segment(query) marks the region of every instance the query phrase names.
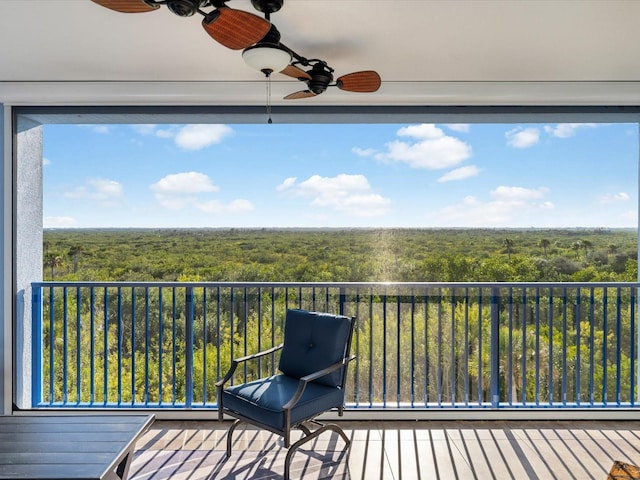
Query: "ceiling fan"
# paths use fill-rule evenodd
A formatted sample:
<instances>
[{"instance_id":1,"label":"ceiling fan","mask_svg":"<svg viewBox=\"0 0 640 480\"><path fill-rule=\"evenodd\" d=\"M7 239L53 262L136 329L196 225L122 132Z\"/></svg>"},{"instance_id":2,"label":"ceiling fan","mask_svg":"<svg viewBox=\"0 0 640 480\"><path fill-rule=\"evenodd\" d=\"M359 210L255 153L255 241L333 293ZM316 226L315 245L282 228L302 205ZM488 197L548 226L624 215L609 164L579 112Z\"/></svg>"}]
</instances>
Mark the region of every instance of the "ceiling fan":
<instances>
[{"instance_id":1,"label":"ceiling fan","mask_svg":"<svg viewBox=\"0 0 640 480\"><path fill-rule=\"evenodd\" d=\"M306 83L308 88L283 97L288 100L314 97L323 93L331 86L345 91L367 93L377 91L382 83L378 73L372 70L360 71L340 76L334 81L334 70L323 60L305 58L280 42L281 35L270 19L271 14L280 10L285 0L250 0L254 8L264 14L264 18L246 11L230 8L225 4L230 0L91 0L95 3L115 11L125 13L140 13L153 11L164 5L173 13L182 17L188 17L198 13L204 17L202 23L204 29L214 40L226 47L235 50L243 50L243 58L247 64L261 71L268 77L275 71L297 79ZM206 8L214 8L209 11L202 10Z\"/></svg>"}]
</instances>

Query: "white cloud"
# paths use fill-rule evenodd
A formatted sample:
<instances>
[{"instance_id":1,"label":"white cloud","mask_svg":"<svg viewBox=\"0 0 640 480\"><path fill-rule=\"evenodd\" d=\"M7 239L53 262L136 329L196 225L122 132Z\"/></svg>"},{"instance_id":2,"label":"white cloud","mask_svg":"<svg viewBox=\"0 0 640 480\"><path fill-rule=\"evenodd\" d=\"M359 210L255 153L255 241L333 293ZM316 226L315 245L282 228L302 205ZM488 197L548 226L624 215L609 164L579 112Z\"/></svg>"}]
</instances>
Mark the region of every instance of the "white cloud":
<instances>
[{"instance_id":1,"label":"white cloud","mask_svg":"<svg viewBox=\"0 0 640 480\"><path fill-rule=\"evenodd\" d=\"M207 195L219 191L219 187L215 185L211 178L205 174L194 171L168 175L151 185L150 189L154 191L156 199L162 207L173 210L177 210L188 207L197 209L203 212L215 214L242 213L254 210L254 206L250 201L243 199L236 199L227 204L215 199L202 198Z\"/></svg>"},{"instance_id":2,"label":"white cloud","mask_svg":"<svg viewBox=\"0 0 640 480\"><path fill-rule=\"evenodd\" d=\"M89 186L93 188L94 194L94 198L101 200L108 200L122 197L124 193L122 184L113 180L103 179L95 179L88 182Z\"/></svg>"},{"instance_id":3,"label":"white cloud","mask_svg":"<svg viewBox=\"0 0 640 480\"><path fill-rule=\"evenodd\" d=\"M470 128L470 124L446 124L445 126L451 130L456 132L465 133L469 132Z\"/></svg>"},{"instance_id":4,"label":"white cloud","mask_svg":"<svg viewBox=\"0 0 640 480\"><path fill-rule=\"evenodd\" d=\"M155 192L156 199L163 207L171 209L179 209L184 207L197 201L197 195L204 193L217 192L219 189L207 175L202 173L192 171L168 175L151 185L150 189Z\"/></svg>"},{"instance_id":5,"label":"white cloud","mask_svg":"<svg viewBox=\"0 0 640 480\"><path fill-rule=\"evenodd\" d=\"M538 143L540 136L540 131L536 128L526 128L518 127L505 133L508 145L514 148L528 148Z\"/></svg>"},{"instance_id":6,"label":"white cloud","mask_svg":"<svg viewBox=\"0 0 640 480\"><path fill-rule=\"evenodd\" d=\"M420 139L436 139L444 136L444 132L433 124L420 124L418 125L409 125L409 126L400 128L397 133L398 136L406 136L415 138Z\"/></svg>"},{"instance_id":7,"label":"white cloud","mask_svg":"<svg viewBox=\"0 0 640 480\"><path fill-rule=\"evenodd\" d=\"M363 149L358 147L354 147L353 149L352 147L352 152L359 156L360 156L366 157L371 156L378 152L374 149L372 148Z\"/></svg>"},{"instance_id":8,"label":"white cloud","mask_svg":"<svg viewBox=\"0 0 640 480\"><path fill-rule=\"evenodd\" d=\"M43 220L43 224L44 228L71 228L76 226L77 224L76 220L72 217L66 217L45 217Z\"/></svg>"},{"instance_id":9,"label":"white cloud","mask_svg":"<svg viewBox=\"0 0 640 480\"><path fill-rule=\"evenodd\" d=\"M139 134L147 136L148 135L154 135L158 126L155 124L139 124L137 125L132 125L132 129Z\"/></svg>"},{"instance_id":10,"label":"white cloud","mask_svg":"<svg viewBox=\"0 0 640 480\"><path fill-rule=\"evenodd\" d=\"M413 168L422 169L441 169L454 167L470 157L472 153L471 147L466 143L454 137L448 136L439 128L432 124L423 124L404 127L397 131L398 137L411 137L415 141L406 141L396 140L386 144L387 152L375 154L375 158L382 161L404 163Z\"/></svg>"},{"instance_id":11,"label":"white cloud","mask_svg":"<svg viewBox=\"0 0 640 480\"><path fill-rule=\"evenodd\" d=\"M279 185L276 188L277 191L283 191L289 189L294 186L297 179L296 177L290 177L288 178L287 178Z\"/></svg>"},{"instance_id":12,"label":"white cloud","mask_svg":"<svg viewBox=\"0 0 640 480\"><path fill-rule=\"evenodd\" d=\"M218 191L218 187L214 185L212 180L205 174L194 171L168 175L150 186L153 191L164 194L189 194L207 192L213 192Z\"/></svg>"},{"instance_id":13,"label":"white cloud","mask_svg":"<svg viewBox=\"0 0 640 480\"><path fill-rule=\"evenodd\" d=\"M172 139L178 147L184 150L191 151L200 150L211 145L221 143L223 139L229 136L233 133L233 129L227 125L221 124L192 124L180 126L176 125L172 125L162 128L155 124L142 124L131 127L139 134L144 136L153 135L159 138Z\"/></svg>"},{"instance_id":14,"label":"white cloud","mask_svg":"<svg viewBox=\"0 0 640 480\"><path fill-rule=\"evenodd\" d=\"M534 189L529 189L521 187L509 187L501 186L490 192L491 200L483 201L474 196L467 196L458 203L442 208L435 216L435 221L439 226L460 227L475 227L486 226L490 227L522 225L522 221L528 221L544 211L552 210L554 206L552 202L544 199L548 190L544 188Z\"/></svg>"},{"instance_id":15,"label":"white cloud","mask_svg":"<svg viewBox=\"0 0 640 480\"><path fill-rule=\"evenodd\" d=\"M491 196L497 199L507 201L518 202L542 198L548 191L548 189L541 187L537 189L529 189L521 187L514 187L500 186L490 192Z\"/></svg>"},{"instance_id":16,"label":"white cloud","mask_svg":"<svg viewBox=\"0 0 640 480\"><path fill-rule=\"evenodd\" d=\"M226 125L220 124L194 124L185 126L179 130L175 137L175 141L176 145L185 150L199 150L208 146L219 143L234 131Z\"/></svg>"},{"instance_id":17,"label":"white cloud","mask_svg":"<svg viewBox=\"0 0 640 480\"><path fill-rule=\"evenodd\" d=\"M600 202L605 204L619 202L625 202L630 200L630 195L625 192L620 192L616 193L606 194L600 197Z\"/></svg>"},{"instance_id":18,"label":"white cloud","mask_svg":"<svg viewBox=\"0 0 640 480\"><path fill-rule=\"evenodd\" d=\"M65 197L71 198L95 200L105 203L112 203L124 196L124 190L122 184L116 181L107 179L88 179L85 184L76 188L75 189L64 194Z\"/></svg>"},{"instance_id":19,"label":"white cloud","mask_svg":"<svg viewBox=\"0 0 640 480\"><path fill-rule=\"evenodd\" d=\"M250 201L243 199L236 199L228 204L224 204L216 200L206 201L208 202L195 203L196 208L206 213L243 213L253 211L254 207Z\"/></svg>"},{"instance_id":20,"label":"white cloud","mask_svg":"<svg viewBox=\"0 0 640 480\"><path fill-rule=\"evenodd\" d=\"M323 177L315 175L300 183L292 183L288 186L295 195L311 198L310 205L314 207L330 209L346 213L348 215L358 217L371 217L384 215L389 212L391 203L389 199L373 192L368 180L362 175L340 174L334 177Z\"/></svg>"},{"instance_id":21,"label":"white cloud","mask_svg":"<svg viewBox=\"0 0 640 480\"><path fill-rule=\"evenodd\" d=\"M480 173L480 169L474 165L462 167L453 170L445 174L438 178L437 182L442 183L452 181L457 181L476 176Z\"/></svg>"},{"instance_id":22,"label":"white cloud","mask_svg":"<svg viewBox=\"0 0 640 480\"><path fill-rule=\"evenodd\" d=\"M566 138L573 137L576 133L578 129L585 128L595 128L597 125L594 123L564 123L560 124L556 124L555 126L545 126L544 129L548 134L554 137L561 138Z\"/></svg>"},{"instance_id":23,"label":"white cloud","mask_svg":"<svg viewBox=\"0 0 640 480\"><path fill-rule=\"evenodd\" d=\"M43 158L43 166L47 166L52 164L52 163L48 158L44 157Z\"/></svg>"}]
</instances>

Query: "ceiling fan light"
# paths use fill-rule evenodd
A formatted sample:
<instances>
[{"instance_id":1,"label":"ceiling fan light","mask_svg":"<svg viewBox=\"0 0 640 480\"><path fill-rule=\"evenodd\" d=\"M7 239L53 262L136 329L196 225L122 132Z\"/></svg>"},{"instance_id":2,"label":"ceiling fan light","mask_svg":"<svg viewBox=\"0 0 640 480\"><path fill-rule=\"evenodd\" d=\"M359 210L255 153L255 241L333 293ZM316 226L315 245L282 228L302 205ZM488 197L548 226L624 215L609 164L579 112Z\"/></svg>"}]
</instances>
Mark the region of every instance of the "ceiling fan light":
<instances>
[{"instance_id":1,"label":"ceiling fan light","mask_svg":"<svg viewBox=\"0 0 640 480\"><path fill-rule=\"evenodd\" d=\"M242 53L243 59L247 65L268 75L273 72L280 72L288 66L293 59L290 53L277 45L261 43L247 48Z\"/></svg>"}]
</instances>

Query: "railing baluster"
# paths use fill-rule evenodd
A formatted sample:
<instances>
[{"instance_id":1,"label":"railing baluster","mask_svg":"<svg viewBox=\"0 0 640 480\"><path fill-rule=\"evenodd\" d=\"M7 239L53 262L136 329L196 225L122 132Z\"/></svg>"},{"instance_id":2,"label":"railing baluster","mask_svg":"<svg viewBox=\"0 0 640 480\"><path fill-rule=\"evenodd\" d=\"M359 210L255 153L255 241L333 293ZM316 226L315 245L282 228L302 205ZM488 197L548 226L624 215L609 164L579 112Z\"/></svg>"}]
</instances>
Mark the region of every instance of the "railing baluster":
<instances>
[{"instance_id":1,"label":"railing baluster","mask_svg":"<svg viewBox=\"0 0 640 480\"><path fill-rule=\"evenodd\" d=\"M603 345L602 349L603 365L603 374L602 397L603 404L607 404L608 398L608 361L607 363L608 350L607 346L608 340L608 290L605 286L603 290Z\"/></svg>"},{"instance_id":2,"label":"railing baluster","mask_svg":"<svg viewBox=\"0 0 640 480\"><path fill-rule=\"evenodd\" d=\"M158 357L158 403L160 406L163 402L163 363L164 341L164 327L163 320L164 312L163 289L160 285L158 288Z\"/></svg>"},{"instance_id":3,"label":"railing baluster","mask_svg":"<svg viewBox=\"0 0 640 480\"><path fill-rule=\"evenodd\" d=\"M455 295L455 287L451 289L450 304L451 311L450 324L450 376L449 380L450 384L450 402L451 406L454 406L456 401L456 359L455 355L456 337L456 321L455 310L456 306Z\"/></svg>"},{"instance_id":4,"label":"railing baluster","mask_svg":"<svg viewBox=\"0 0 640 480\"><path fill-rule=\"evenodd\" d=\"M500 402L499 379L500 366L499 347L499 336L500 332L499 317L500 290L497 286L491 289L491 312L490 325L491 329L490 366L490 390L491 406L498 409Z\"/></svg>"},{"instance_id":5,"label":"railing baluster","mask_svg":"<svg viewBox=\"0 0 640 480\"><path fill-rule=\"evenodd\" d=\"M33 358L32 365L32 388L31 392L32 398L32 406L36 406L42 403L43 397L43 365L42 356L44 347L43 342L42 293L42 287L37 287L33 286L32 289L32 345L32 354ZM50 329L49 335L53 338L53 331Z\"/></svg>"},{"instance_id":6,"label":"railing baluster","mask_svg":"<svg viewBox=\"0 0 640 480\"><path fill-rule=\"evenodd\" d=\"M622 371L621 366L621 358L622 354L621 350L622 330L621 304L622 300L620 287L616 287L616 292L616 402L619 406L622 402L621 395L621 375Z\"/></svg>"},{"instance_id":7,"label":"railing baluster","mask_svg":"<svg viewBox=\"0 0 640 480\"><path fill-rule=\"evenodd\" d=\"M507 339L507 369L508 375L505 383L507 388L507 402L509 406L513 406L513 387L514 389L513 380L513 329L514 325L513 318L513 290L510 286L508 289L507 304L508 307L507 312L508 338Z\"/></svg>"},{"instance_id":8,"label":"railing baluster","mask_svg":"<svg viewBox=\"0 0 640 480\"><path fill-rule=\"evenodd\" d=\"M117 292L117 405L121 405L122 401L122 360L123 338L123 331L122 292L121 287L118 287ZM135 363L133 363L131 368L132 374L132 382L131 386L132 392L132 397L131 404L133 405L135 402L134 394L135 390L134 381L135 383ZM135 352L135 329L132 325L132 345L131 349L132 353ZM132 310L135 304L133 297L132 296ZM135 359L134 354L131 359ZM136 324L132 322L134 326Z\"/></svg>"},{"instance_id":9,"label":"railing baluster","mask_svg":"<svg viewBox=\"0 0 640 480\"><path fill-rule=\"evenodd\" d=\"M186 343L185 348L185 408L191 408L193 399L193 391L194 387L193 382L193 331L194 309L194 295L192 286L187 286L185 290L186 291L185 300L185 338Z\"/></svg>"},{"instance_id":10,"label":"railing baluster","mask_svg":"<svg viewBox=\"0 0 640 480\"><path fill-rule=\"evenodd\" d=\"M442 406L443 396L443 362L442 343L441 339L443 338L442 301L442 289L438 287L437 324L437 336L439 340L437 347L437 371L436 380L437 400L438 406Z\"/></svg>"},{"instance_id":11,"label":"railing baluster","mask_svg":"<svg viewBox=\"0 0 640 480\"><path fill-rule=\"evenodd\" d=\"M137 304L137 299L135 287L131 287L131 292L131 405L135 405L136 401L136 352L137 348L136 335L136 328L137 318L136 314ZM121 341L121 326L123 317L122 306L122 293L121 289L118 289L118 302L119 348L119 363L120 363L122 339ZM118 404L121 404L120 394L119 393ZM120 378L119 380L119 392L120 392Z\"/></svg>"},{"instance_id":12,"label":"railing baluster","mask_svg":"<svg viewBox=\"0 0 640 480\"><path fill-rule=\"evenodd\" d=\"M202 396L202 405L207 405L208 378L207 380L208 372L207 366L208 362L207 352L208 346L208 313L207 292L207 288L203 287L203 298L202 302L203 306L203 311L202 315L203 323L202 349L203 353L202 358Z\"/></svg>"},{"instance_id":13,"label":"railing baluster","mask_svg":"<svg viewBox=\"0 0 640 480\"><path fill-rule=\"evenodd\" d=\"M410 381L410 406L415 408L415 337L415 294L413 289L411 289L410 310L410 323L411 327L410 334L410 370L411 374Z\"/></svg>"},{"instance_id":14,"label":"railing baluster","mask_svg":"<svg viewBox=\"0 0 640 480\"><path fill-rule=\"evenodd\" d=\"M92 406L95 401L95 334L95 295L94 288L92 285L90 288L90 397L89 402Z\"/></svg>"},{"instance_id":15,"label":"railing baluster","mask_svg":"<svg viewBox=\"0 0 640 480\"><path fill-rule=\"evenodd\" d=\"M465 406L469 405L470 398L469 389L470 391L469 358L470 345L469 338L470 333L469 328L469 289L467 286L464 290L465 293L464 298L465 311L464 318L464 389L464 402Z\"/></svg>"},{"instance_id":16,"label":"railing baluster","mask_svg":"<svg viewBox=\"0 0 640 480\"><path fill-rule=\"evenodd\" d=\"M373 288L371 288L369 292L369 361L369 406L372 407L374 403L374 384L373 380L374 362L373 350L374 340L374 322L373 307L374 299Z\"/></svg>"},{"instance_id":17,"label":"railing baluster","mask_svg":"<svg viewBox=\"0 0 640 480\"><path fill-rule=\"evenodd\" d=\"M477 361L478 365L477 374L477 397L478 405L480 406L484 403L483 386L483 320L483 290L480 286L478 289L478 348Z\"/></svg>"},{"instance_id":18,"label":"railing baluster","mask_svg":"<svg viewBox=\"0 0 640 480\"><path fill-rule=\"evenodd\" d=\"M175 286L172 289L172 380L172 405L175 405L177 400L177 350L176 346L177 336L177 291Z\"/></svg>"},{"instance_id":19,"label":"railing baluster","mask_svg":"<svg viewBox=\"0 0 640 480\"><path fill-rule=\"evenodd\" d=\"M576 290L576 311L575 315L576 333L576 369L575 380L576 384L575 391L575 400L577 405L580 405L581 401L581 300L581 291L579 287Z\"/></svg>"},{"instance_id":20,"label":"railing baluster","mask_svg":"<svg viewBox=\"0 0 640 480\"><path fill-rule=\"evenodd\" d=\"M81 306L81 291L79 286L76 289L76 361L76 404L79 405L81 401L81 388L82 384L81 367Z\"/></svg>"},{"instance_id":21,"label":"railing baluster","mask_svg":"<svg viewBox=\"0 0 640 480\"><path fill-rule=\"evenodd\" d=\"M396 403L399 408L401 401L401 377L402 373L401 368L402 359L401 350L402 329L401 320L401 297L399 289L396 295L396 316L395 320L396 324Z\"/></svg>"},{"instance_id":22,"label":"railing baluster","mask_svg":"<svg viewBox=\"0 0 640 480\"><path fill-rule=\"evenodd\" d=\"M386 288L382 298L383 326L382 330L383 334L382 359L382 391L383 395L382 399L383 403L383 407L386 408L387 404L387 295Z\"/></svg>"},{"instance_id":23,"label":"railing baluster","mask_svg":"<svg viewBox=\"0 0 640 480\"><path fill-rule=\"evenodd\" d=\"M522 381L521 390L521 402L522 406L527 405L527 323L527 292L526 288L522 288L521 313L520 317L521 323L522 334L521 347L521 375Z\"/></svg>"},{"instance_id":24,"label":"railing baluster","mask_svg":"<svg viewBox=\"0 0 640 480\"><path fill-rule=\"evenodd\" d=\"M63 341L63 377L62 402L65 406L68 401L68 291L66 285L63 289L63 325L62 329Z\"/></svg>"},{"instance_id":25,"label":"railing baluster","mask_svg":"<svg viewBox=\"0 0 640 480\"><path fill-rule=\"evenodd\" d=\"M554 386L553 379L554 374L553 355L553 334L554 330L553 319L553 288L549 287L548 310L548 373L547 377L548 387L548 402L550 406L554 403L553 386Z\"/></svg>"},{"instance_id":26,"label":"railing baluster","mask_svg":"<svg viewBox=\"0 0 640 480\"><path fill-rule=\"evenodd\" d=\"M109 313L108 303L109 295L107 286L104 287L103 297L104 303L103 307L104 315L104 334L103 343L104 348L103 371L104 378L103 379L103 402L106 407L109 399L108 396L108 358L109 354L108 339L108 331L109 323L108 319Z\"/></svg>"},{"instance_id":27,"label":"railing baluster","mask_svg":"<svg viewBox=\"0 0 640 480\"><path fill-rule=\"evenodd\" d=\"M595 354L595 289L590 287L589 304L590 302L589 311L590 330L589 337L589 377L589 401L592 405L595 400L595 358L594 360Z\"/></svg>"},{"instance_id":28,"label":"railing baluster","mask_svg":"<svg viewBox=\"0 0 640 480\"><path fill-rule=\"evenodd\" d=\"M562 342L561 373L562 376L561 381L561 387L562 395L561 400L563 405L567 405L567 379L568 375L567 368L568 364L567 357L567 337L568 333L567 326L567 292L566 288L563 288L562 303Z\"/></svg>"},{"instance_id":29,"label":"railing baluster","mask_svg":"<svg viewBox=\"0 0 640 480\"><path fill-rule=\"evenodd\" d=\"M535 351L535 402L536 406L540 406L540 298L541 288L535 288Z\"/></svg>"},{"instance_id":30,"label":"railing baluster","mask_svg":"<svg viewBox=\"0 0 640 480\"><path fill-rule=\"evenodd\" d=\"M425 377L424 396L424 403L425 409L428 405L429 401L429 391L430 383L429 366L430 368L429 355L430 350L429 347L429 342L428 333L429 335L428 321L429 301L428 290L426 290L424 296L424 348L425 352L424 361L424 372Z\"/></svg>"},{"instance_id":31,"label":"railing baluster","mask_svg":"<svg viewBox=\"0 0 640 480\"><path fill-rule=\"evenodd\" d=\"M144 291L145 293L145 374L144 401L145 406L149 404L149 379L150 371L149 364L150 342L150 322L149 299L149 287L145 287Z\"/></svg>"}]
</instances>

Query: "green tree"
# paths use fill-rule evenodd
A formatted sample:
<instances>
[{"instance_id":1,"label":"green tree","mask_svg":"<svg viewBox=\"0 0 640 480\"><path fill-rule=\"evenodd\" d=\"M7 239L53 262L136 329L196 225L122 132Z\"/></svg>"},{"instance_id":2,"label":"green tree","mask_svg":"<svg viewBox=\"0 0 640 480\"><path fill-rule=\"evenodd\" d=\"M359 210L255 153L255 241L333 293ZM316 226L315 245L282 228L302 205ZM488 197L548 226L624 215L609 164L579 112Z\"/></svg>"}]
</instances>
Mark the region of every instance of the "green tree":
<instances>
[{"instance_id":1,"label":"green tree","mask_svg":"<svg viewBox=\"0 0 640 480\"><path fill-rule=\"evenodd\" d=\"M68 252L68 256L72 259L73 265L73 273L77 273L78 269L78 263L83 251L83 247L79 245L75 245L70 248Z\"/></svg>"},{"instance_id":2,"label":"green tree","mask_svg":"<svg viewBox=\"0 0 640 480\"><path fill-rule=\"evenodd\" d=\"M547 238L543 238L539 240L539 245L543 250L545 259L546 258L548 257L548 247L550 246L551 242Z\"/></svg>"},{"instance_id":3,"label":"green tree","mask_svg":"<svg viewBox=\"0 0 640 480\"><path fill-rule=\"evenodd\" d=\"M44 266L51 269L51 279L53 280L55 277L55 269L63 265L63 257L55 253L47 253L44 259Z\"/></svg>"},{"instance_id":4,"label":"green tree","mask_svg":"<svg viewBox=\"0 0 640 480\"><path fill-rule=\"evenodd\" d=\"M503 244L506 249L509 261L511 260L511 255L514 244L513 240L509 238L505 238L503 242Z\"/></svg>"}]
</instances>

